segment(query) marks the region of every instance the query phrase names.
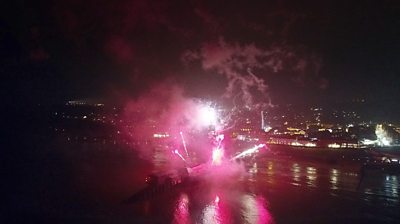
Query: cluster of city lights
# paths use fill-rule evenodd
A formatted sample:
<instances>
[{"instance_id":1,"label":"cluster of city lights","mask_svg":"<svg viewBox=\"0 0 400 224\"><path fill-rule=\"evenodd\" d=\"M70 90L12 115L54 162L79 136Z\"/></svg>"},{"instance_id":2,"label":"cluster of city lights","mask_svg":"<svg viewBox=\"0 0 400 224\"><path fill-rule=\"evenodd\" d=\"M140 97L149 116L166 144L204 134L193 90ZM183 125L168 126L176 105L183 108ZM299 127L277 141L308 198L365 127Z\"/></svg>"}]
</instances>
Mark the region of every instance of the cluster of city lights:
<instances>
[{"instance_id":1,"label":"cluster of city lights","mask_svg":"<svg viewBox=\"0 0 400 224\"><path fill-rule=\"evenodd\" d=\"M393 141L393 140L389 135L385 129L384 130L383 125L379 124L377 126L376 124L375 133L377 138L376 140L366 139L365 139L360 142L364 145L370 145L387 146L391 146Z\"/></svg>"},{"instance_id":2,"label":"cluster of city lights","mask_svg":"<svg viewBox=\"0 0 400 224\"><path fill-rule=\"evenodd\" d=\"M383 146L390 146L392 142L392 139L389 135L388 137L388 133L384 130L382 125L377 125L375 131L375 133L377 137L377 141L378 145Z\"/></svg>"},{"instance_id":3,"label":"cluster of city lights","mask_svg":"<svg viewBox=\"0 0 400 224\"><path fill-rule=\"evenodd\" d=\"M295 146L299 146L310 147L314 147L318 146L314 143L310 142L305 143L305 144L295 141L296 142L293 142L289 145Z\"/></svg>"},{"instance_id":4,"label":"cluster of city lights","mask_svg":"<svg viewBox=\"0 0 400 224\"><path fill-rule=\"evenodd\" d=\"M168 138L169 136L169 134L167 133L157 133L153 134L153 137L156 138Z\"/></svg>"}]
</instances>

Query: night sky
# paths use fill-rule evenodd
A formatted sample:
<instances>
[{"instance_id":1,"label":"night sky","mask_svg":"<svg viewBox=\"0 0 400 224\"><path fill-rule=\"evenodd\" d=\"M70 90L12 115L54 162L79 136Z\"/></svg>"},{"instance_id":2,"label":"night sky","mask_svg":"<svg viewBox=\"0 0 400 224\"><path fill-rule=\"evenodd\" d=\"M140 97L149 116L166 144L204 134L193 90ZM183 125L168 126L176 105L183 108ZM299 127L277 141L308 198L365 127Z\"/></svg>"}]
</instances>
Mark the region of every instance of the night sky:
<instances>
[{"instance_id":1,"label":"night sky","mask_svg":"<svg viewBox=\"0 0 400 224\"><path fill-rule=\"evenodd\" d=\"M145 0L101 1L62 0L58 1L10 1L1 7L0 24L0 56L2 77L6 78L1 87L6 100L13 104L60 103L73 99L110 99L115 100L138 96L145 90L158 83L168 81L183 86L187 94L195 97L216 98L224 94L230 78L228 70L238 76L253 74L264 82L265 88L261 93L269 95L274 104L297 102L305 103L348 100L356 97L395 103L400 97L400 4L396 1L300 1L171 1L149 1ZM228 64L223 61L224 57L234 59L236 63Z\"/></svg>"}]
</instances>

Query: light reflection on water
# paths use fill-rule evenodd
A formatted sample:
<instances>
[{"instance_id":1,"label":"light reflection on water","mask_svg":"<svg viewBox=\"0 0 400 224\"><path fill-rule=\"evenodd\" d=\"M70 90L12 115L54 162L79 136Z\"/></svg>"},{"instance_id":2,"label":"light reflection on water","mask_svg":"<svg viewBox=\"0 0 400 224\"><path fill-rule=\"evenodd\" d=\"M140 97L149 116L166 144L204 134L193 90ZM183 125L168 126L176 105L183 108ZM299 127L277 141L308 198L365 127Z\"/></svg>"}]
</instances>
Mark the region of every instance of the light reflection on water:
<instances>
[{"instance_id":1,"label":"light reflection on water","mask_svg":"<svg viewBox=\"0 0 400 224\"><path fill-rule=\"evenodd\" d=\"M222 224L240 222L238 223L259 224L263 224L274 223L273 217L267 207L267 201L263 196L250 193L240 192L236 192L231 196L230 193L225 192L221 194L213 193L214 197L207 197L207 200L199 202L196 196L191 197L182 191L174 203L175 205L172 223L177 224L197 223L210 224ZM196 215L198 207L190 205L192 204L202 204L200 214L197 218ZM218 191L224 190L220 189Z\"/></svg>"},{"instance_id":2,"label":"light reflection on water","mask_svg":"<svg viewBox=\"0 0 400 224\"><path fill-rule=\"evenodd\" d=\"M267 183L272 184L274 184L274 179L275 181L274 174L274 163L272 161L268 161L267 164L267 168L265 172L262 172L266 174L267 178L266 177Z\"/></svg>"},{"instance_id":3,"label":"light reflection on water","mask_svg":"<svg viewBox=\"0 0 400 224\"><path fill-rule=\"evenodd\" d=\"M266 207L266 203L265 199L261 196L256 196L252 194L248 193L244 193L236 198L238 200L227 199L223 197L219 198L217 194L215 199L205 206L202 212L200 223L207 224L221 224L232 223L236 220L240 219L240 223L257 224L264 224L273 223L273 219L271 214ZM234 217L234 212L240 212L239 217ZM236 207L235 211L231 210ZM188 223L186 222L180 222L183 223Z\"/></svg>"},{"instance_id":4,"label":"light reflection on water","mask_svg":"<svg viewBox=\"0 0 400 224\"><path fill-rule=\"evenodd\" d=\"M264 198L261 196L254 197L256 196L249 194L244 194L241 199L242 203L242 215L244 218L245 223L272 223L273 221L272 217L269 211L265 208L266 203Z\"/></svg>"},{"instance_id":5,"label":"light reflection on water","mask_svg":"<svg viewBox=\"0 0 400 224\"><path fill-rule=\"evenodd\" d=\"M339 189L338 183L340 182L338 181L340 177L340 171L338 169L332 168L330 171L330 179L331 187L329 187L333 190L335 190Z\"/></svg>"},{"instance_id":6,"label":"light reflection on water","mask_svg":"<svg viewBox=\"0 0 400 224\"><path fill-rule=\"evenodd\" d=\"M398 190L399 182L397 176L393 175L386 175L385 182L385 188L384 193L385 191L385 196L391 197L398 198Z\"/></svg>"},{"instance_id":7,"label":"light reflection on water","mask_svg":"<svg viewBox=\"0 0 400 224\"><path fill-rule=\"evenodd\" d=\"M383 201L386 203L399 205L400 203L399 197L400 179L400 174L388 174L378 171L368 171L362 178L359 174L357 168L339 167L332 168L323 164L315 164L311 165L298 162L269 161L267 166L277 168L272 172L266 172L269 174L267 178L273 181L277 181L280 180L280 184L285 181L285 177L289 174L289 184L298 187L314 189L315 188L320 191L330 190L336 194L333 195L340 196L339 192L349 192L353 193L362 192L364 200L369 201L378 200Z\"/></svg>"},{"instance_id":8,"label":"light reflection on water","mask_svg":"<svg viewBox=\"0 0 400 224\"><path fill-rule=\"evenodd\" d=\"M317 181L316 183L317 177L317 169L313 167L308 167L306 168L307 172L307 176L306 174L307 182L306 181L307 185L307 186L314 187L318 186L317 185Z\"/></svg>"},{"instance_id":9,"label":"light reflection on water","mask_svg":"<svg viewBox=\"0 0 400 224\"><path fill-rule=\"evenodd\" d=\"M268 197L275 193L284 194L294 189L309 190L318 194L323 193L338 198L349 198L353 201L363 201L372 206L388 206L394 208L400 206L399 197L399 185L400 175L387 174L380 172L366 172L363 178L359 174L357 168L342 167L338 166L334 167L324 164L307 163L291 161L259 161L248 164L247 168L248 172L244 179L238 180L238 184L228 185L222 184L217 187L205 185L185 188L173 199L174 208L173 212L172 223L180 224L189 223L275 223L274 213L269 210L270 206Z\"/></svg>"},{"instance_id":10,"label":"light reflection on water","mask_svg":"<svg viewBox=\"0 0 400 224\"><path fill-rule=\"evenodd\" d=\"M176 224L181 224L190 223L189 220L190 220L189 207L189 202L188 195L184 193L181 193L176 204L174 212L174 216L173 223Z\"/></svg>"},{"instance_id":11,"label":"light reflection on water","mask_svg":"<svg viewBox=\"0 0 400 224\"><path fill-rule=\"evenodd\" d=\"M301 168L298 163L293 163L291 170L292 172L293 178L293 182L292 184L297 186L301 186L301 177L300 179L301 175Z\"/></svg>"},{"instance_id":12,"label":"light reflection on water","mask_svg":"<svg viewBox=\"0 0 400 224\"><path fill-rule=\"evenodd\" d=\"M295 161L270 160L264 162L264 166L258 164L258 170L257 177L252 176L252 179L256 178L256 183L266 181L270 186L287 184L304 189L313 189L322 192L327 192L331 191L331 195L339 197L345 192L360 196L366 201L374 201L378 200L390 205L400 205L399 195L400 181L400 174L392 174L390 175L380 171L367 171L363 177L359 173L359 167L352 167L340 166L332 167L327 164L310 163Z\"/></svg>"},{"instance_id":13,"label":"light reflection on water","mask_svg":"<svg viewBox=\"0 0 400 224\"><path fill-rule=\"evenodd\" d=\"M383 203L385 205L398 204L400 203L399 198L399 175L386 174L386 175L377 176L375 179L366 180L364 184L365 186L363 191L365 195L364 200L368 202L374 203L379 202Z\"/></svg>"},{"instance_id":14,"label":"light reflection on water","mask_svg":"<svg viewBox=\"0 0 400 224\"><path fill-rule=\"evenodd\" d=\"M214 199L207 205L205 207L202 212L201 222L199 223L205 223L203 224L210 223L221 224L228 223L232 223L233 219L231 212L227 206L226 205L225 201L220 199L220 198L217 194Z\"/></svg>"}]
</instances>

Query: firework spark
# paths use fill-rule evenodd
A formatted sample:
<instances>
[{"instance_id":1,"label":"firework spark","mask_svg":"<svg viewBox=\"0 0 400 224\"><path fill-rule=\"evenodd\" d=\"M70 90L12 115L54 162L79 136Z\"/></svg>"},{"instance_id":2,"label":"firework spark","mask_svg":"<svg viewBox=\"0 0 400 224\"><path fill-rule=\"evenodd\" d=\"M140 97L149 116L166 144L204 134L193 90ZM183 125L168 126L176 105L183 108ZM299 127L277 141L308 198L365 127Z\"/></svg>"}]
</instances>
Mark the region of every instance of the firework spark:
<instances>
[{"instance_id":1,"label":"firework spark","mask_svg":"<svg viewBox=\"0 0 400 224\"><path fill-rule=\"evenodd\" d=\"M175 154L179 156L182 160L182 161L186 162L186 161L182 155L181 155L177 149L176 149L172 152Z\"/></svg>"},{"instance_id":2,"label":"firework spark","mask_svg":"<svg viewBox=\"0 0 400 224\"><path fill-rule=\"evenodd\" d=\"M188 153L186 144L183 134L182 130L180 133L180 134L182 141L183 146L185 150L187 158L189 158L189 154Z\"/></svg>"},{"instance_id":3,"label":"firework spark","mask_svg":"<svg viewBox=\"0 0 400 224\"><path fill-rule=\"evenodd\" d=\"M223 150L219 148L215 148L212 153L212 165L220 165L222 163L223 155L224 155Z\"/></svg>"},{"instance_id":4,"label":"firework spark","mask_svg":"<svg viewBox=\"0 0 400 224\"><path fill-rule=\"evenodd\" d=\"M218 118L217 114L214 108L213 108L209 105L203 105L199 110L198 118L202 124L203 124L206 126L211 126L211 125L215 126L217 124Z\"/></svg>"},{"instance_id":5,"label":"firework spark","mask_svg":"<svg viewBox=\"0 0 400 224\"><path fill-rule=\"evenodd\" d=\"M232 160L245 157L246 156L250 155L256 152L258 152L259 149L266 146L264 145L266 144L260 144L258 145L257 145L251 148L244 151L232 158Z\"/></svg>"},{"instance_id":6,"label":"firework spark","mask_svg":"<svg viewBox=\"0 0 400 224\"><path fill-rule=\"evenodd\" d=\"M219 203L220 199L218 195L216 195L214 202L217 203Z\"/></svg>"},{"instance_id":7,"label":"firework spark","mask_svg":"<svg viewBox=\"0 0 400 224\"><path fill-rule=\"evenodd\" d=\"M222 134L218 135L217 135L216 139L217 143L217 147L214 148L212 154L212 165L220 165L222 162L224 155L224 151L222 146L222 142L224 138L224 135Z\"/></svg>"}]
</instances>

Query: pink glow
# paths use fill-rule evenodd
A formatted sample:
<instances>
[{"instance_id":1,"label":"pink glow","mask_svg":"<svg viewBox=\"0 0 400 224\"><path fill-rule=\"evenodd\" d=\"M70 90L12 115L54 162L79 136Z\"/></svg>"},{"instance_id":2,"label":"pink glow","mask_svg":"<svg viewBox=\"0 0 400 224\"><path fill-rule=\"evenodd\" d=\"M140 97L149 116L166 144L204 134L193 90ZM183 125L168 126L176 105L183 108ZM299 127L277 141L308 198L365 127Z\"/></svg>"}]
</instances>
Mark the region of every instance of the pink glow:
<instances>
[{"instance_id":1,"label":"pink glow","mask_svg":"<svg viewBox=\"0 0 400 224\"><path fill-rule=\"evenodd\" d=\"M221 165L223 156L223 150L219 148L215 148L212 153L212 165Z\"/></svg>"},{"instance_id":2,"label":"pink glow","mask_svg":"<svg viewBox=\"0 0 400 224\"><path fill-rule=\"evenodd\" d=\"M273 218L271 214L267 209L265 206L266 203L264 198L262 196L258 196L256 199L256 204L258 212L258 222L256 222L260 224L269 223L274 223Z\"/></svg>"},{"instance_id":3,"label":"pink glow","mask_svg":"<svg viewBox=\"0 0 400 224\"><path fill-rule=\"evenodd\" d=\"M218 135L217 134L216 139L215 137L217 147L213 149L212 154L212 165L221 165L224 155L224 151L222 146L222 142L224 138L224 135L222 134Z\"/></svg>"},{"instance_id":4,"label":"pink glow","mask_svg":"<svg viewBox=\"0 0 400 224\"><path fill-rule=\"evenodd\" d=\"M221 144L224 139L224 135L222 134L221 134L217 136L216 139L218 142L218 146L219 148Z\"/></svg>"},{"instance_id":5,"label":"pink glow","mask_svg":"<svg viewBox=\"0 0 400 224\"><path fill-rule=\"evenodd\" d=\"M265 199L261 196L256 196L249 194L245 195L241 198L243 209L242 215L247 224L248 223L267 224L275 223L274 222L273 218L270 212L267 208L267 203Z\"/></svg>"},{"instance_id":6,"label":"pink glow","mask_svg":"<svg viewBox=\"0 0 400 224\"><path fill-rule=\"evenodd\" d=\"M178 224L184 224L189 223L190 219L189 208L188 203L189 205L189 199L187 195L182 193L177 203L174 213L174 218L173 223Z\"/></svg>"},{"instance_id":7,"label":"pink glow","mask_svg":"<svg viewBox=\"0 0 400 224\"><path fill-rule=\"evenodd\" d=\"M123 136L130 138L133 142L138 143L135 147L141 158L151 161L154 159L153 152L153 144L147 144L148 141L156 141L161 144L173 146L175 147L184 144L181 150L185 160L189 160L187 150L193 150L199 157L207 155L210 157L212 147L206 136L196 134L210 129L210 125L217 121L215 110L211 107L211 103L205 103L197 99L189 98L185 96L184 91L181 87L166 81L155 86L135 100L129 101L125 107L123 117L121 118L124 122L120 124ZM154 134L163 133L168 137L154 139ZM167 161L167 166L175 166L173 157L166 157L172 161ZM192 148L188 148L188 143L192 141L196 138L196 145ZM180 133L182 131L183 139ZM183 149L186 144L186 150Z\"/></svg>"},{"instance_id":8,"label":"pink glow","mask_svg":"<svg viewBox=\"0 0 400 224\"><path fill-rule=\"evenodd\" d=\"M215 109L210 106L206 105L204 105L200 107L198 113L198 118L200 122L206 126L215 125L217 124L217 114L215 110Z\"/></svg>"},{"instance_id":9,"label":"pink glow","mask_svg":"<svg viewBox=\"0 0 400 224\"><path fill-rule=\"evenodd\" d=\"M210 204L205 207L202 213L201 223L214 223L218 224L233 223L232 216L230 208L225 205L220 199L218 195L216 195L214 200Z\"/></svg>"},{"instance_id":10,"label":"pink glow","mask_svg":"<svg viewBox=\"0 0 400 224\"><path fill-rule=\"evenodd\" d=\"M219 203L220 199L218 195L217 195L214 201L215 203Z\"/></svg>"}]
</instances>

